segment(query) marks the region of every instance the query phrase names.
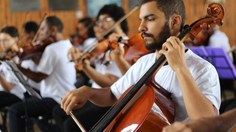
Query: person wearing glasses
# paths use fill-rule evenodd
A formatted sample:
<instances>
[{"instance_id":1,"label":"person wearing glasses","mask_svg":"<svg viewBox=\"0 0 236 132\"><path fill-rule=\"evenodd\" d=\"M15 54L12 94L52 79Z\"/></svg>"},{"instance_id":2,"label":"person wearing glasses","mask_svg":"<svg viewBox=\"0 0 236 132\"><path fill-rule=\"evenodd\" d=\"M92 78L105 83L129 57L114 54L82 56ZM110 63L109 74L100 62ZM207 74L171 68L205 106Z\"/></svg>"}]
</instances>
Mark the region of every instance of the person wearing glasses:
<instances>
[{"instance_id":1,"label":"person wearing glasses","mask_svg":"<svg viewBox=\"0 0 236 132\"><path fill-rule=\"evenodd\" d=\"M92 80L92 85L95 89L99 89L102 87L109 87L122 76L122 74L118 67L112 58L111 59L110 51L107 51L98 56L94 60L94 62L90 62L90 60L85 59L80 66L82 68L78 69L82 71ZM96 39L100 42L106 39L110 40L114 40L121 36L126 37L128 32L128 28L127 21L125 20L115 27L113 27L118 20L122 18L125 14L123 9L115 4L109 4L103 6L100 10L96 18L96 22L94 28ZM75 115L85 128L88 130L98 121L109 108L110 107L100 107L95 105L88 101L83 108L74 112ZM53 112L54 116L53 116L56 122L63 132L67 132L78 131L79 129L71 117L67 115L60 107L55 107ZM108 33L106 32L112 28L114 29ZM93 63L94 67L91 64Z\"/></svg>"}]
</instances>

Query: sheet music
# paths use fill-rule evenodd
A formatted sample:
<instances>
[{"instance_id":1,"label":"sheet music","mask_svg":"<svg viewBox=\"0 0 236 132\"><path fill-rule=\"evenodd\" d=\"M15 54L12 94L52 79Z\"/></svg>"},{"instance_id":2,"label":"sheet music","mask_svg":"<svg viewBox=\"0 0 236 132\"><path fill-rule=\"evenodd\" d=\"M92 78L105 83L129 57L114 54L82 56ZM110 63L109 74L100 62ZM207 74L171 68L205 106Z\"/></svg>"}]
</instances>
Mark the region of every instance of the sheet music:
<instances>
[{"instance_id":1,"label":"sheet music","mask_svg":"<svg viewBox=\"0 0 236 132\"><path fill-rule=\"evenodd\" d=\"M220 78L223 79L228 79L235 80L236 78L236 71L234 66L232 62L227 54L224 50L223 48L219 47L215 47L207 46L203 47L189 46L188 48L192 50L195 53L204 59L205 59L211 63L216 69L218 73Z\"/></svg>"}]
</instances>

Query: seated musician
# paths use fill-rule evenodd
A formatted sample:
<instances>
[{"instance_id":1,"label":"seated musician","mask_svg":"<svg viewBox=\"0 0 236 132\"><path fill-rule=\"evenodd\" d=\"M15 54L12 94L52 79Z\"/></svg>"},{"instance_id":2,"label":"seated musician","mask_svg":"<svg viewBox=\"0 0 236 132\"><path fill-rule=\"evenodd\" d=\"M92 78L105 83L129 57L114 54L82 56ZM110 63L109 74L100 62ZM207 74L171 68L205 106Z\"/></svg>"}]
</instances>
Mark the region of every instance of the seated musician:
<instances>
[{"instance_id":1,"label":"seated musician","mask_svg":"<svg viewBox=\"0 0 236 132\"><path fill-rule=\"evenodd\" d=\"M24 89L14 77L11 72L8 65L2 60L0 66L0 85L1 89L0 94L0 109L1 109L14 103L20 101L24 98L23 93L25 92ZM14 46L16 46L19 39L19 33L16 27L12 26L9 26L2 28L0 32L0 40L1 54L4 55L4 51L5 52Z\"/></svg>"},{"instance_id":2,"label":"seated musician","mask_svg":"<svg viewBox=\"0 0 236 132\"><path fill-rule=\"evenodd\" d=\"M161 54L165 55L168 63L159 69L159 70L155 75L154 80L166 90L172 94L172 99L176 107L175 121L181 121L189 119L198 119L204 117L212 117L218 115L218 112L220 104L220 88L218 76L216 70L212 65L195 54L189 49L185 52L185 47L176 36L181 30L184 24L185 16L185 8L182 0L170 0L166 1L158 0L144 0L141 5L139 19L140 17L140 24L139 29L146 44L146 48L150 50L150 51L157 50L157 53L152 53L142 57L127 71L125 75L112 85L110 88L96 89L86 86L80 88L69 92L62 101L61 106L66 112L68 114L74 109L82 107L88 100L99 106L112 106L117 100L131 85L135 84L138 80L158 58ZM155 104L152 109L156 112L162 113L158 107Z\"/></svg>"},{"instance_id":3,"label":"seated musician","mask_svg":"<svg viewBox=\"0 0 236 132\"><path fill-rule=\"evenodd\" d=\"M46 117L52 117L52 108L59 104L62 96L67 92L75 88L74 85L75 81L75 77L76 71L75 73L74 63L70 61L67 55L68 50L72 47L71 41L64 39L62 32L63 30L63 25L61 21L58 17L54 16L49 16L44 19L39 29L39 35L37 40L43 42L50 37L54 38L55 41L48 44L42 53L41 57L38 61L34 60L37 65L35 72L21 67L18 67L25 76L31 79L36 82L42 82L40 81L45 80L44 87L40 89L40 93L43 99L40 99L33 97L26 99L26 101L13 104L9 109L10 131L19 132L25 131L25 120L24 115L27 114L31 118L38 118L39 116ZM33 51L28 53L34 53ZM27 111L27 113L24 112Z\"/></svg>"},{"instance_id":4,"label":"seated musician","mask_svg":"<svg viewBox=\"0 0 236 132\"><path fill-rule=\"evenodd\" d=\"M28 21L26 22L25 22L23 26L24 32L23 37L24 35L23 42L25 43L23 43L24 45L31 44L31 43L35 36L37 32L39 27L37 23L33 21Z\"/></svg>"},{"instance_id":5,"label":"seated musician","mask_svg":"<svg viewBox=\"0 0 236 132\"><path fill-rule=\"evenodd\" d=\"M26 97L25 94L26 90L24 86L18 79L15 74L17 73L17 71L13 71L9 65L3 60L1 60L0 69L0 90L0 110L13 104L21 101ZM6 53L7 57L9 55L5 52L11 48L15 48L17 49L18 48L13 46L19 46L18 44L19 36L18 29L13 26L5 26L7 27L2 28L0 32L0 41L1 53L2 53ZM36 66L32 61L29 60L25 60L21 62L21 66L24 67L34 70ZM39 83L35 83L35 82L29 79L27 81L29 85L37 91L43 84L43 82ZM19 60L18 56L11 56L14 58L7 58L10 60L15 61Z\"/></svg>"},{"instance_id":6,"label":"seated musician","mask_svg":"<svg viewBox=\"0 0 236 132\"><path fill-rule=\"evenodd\" d=\"M91 66L90 60L88 59L84 60L79 66L82 71L92 80L92 87L99 89L102 87L109 87L122 76L122 74L119 69L114 60L111 59L109 50L94 59L94 64L95 68ZM108 5L104 5L100 10L97 16L96 24L94 28L95 34L97 39L101 41L105 39L103 35L111 28L114 26L117 21L125 15L124 10L120 7L115 4L110 4ZM83 108L77 111L73 111L75 115L88 130L103 116L103 114L107 111L109 107L99 107L94 105L89 101ZM54 118L56 122L62 131L70 132L71 131L77 131L78 128L72 118L67 116L65 112L59 107L55 107L53 112L54 114ZM121 36L126 37L128 30L127 21L125 20L109 34L107 40L110 37L114 38ZM98 45L100 44L102 43L98 43Z\"/></svg>"}]
</instances>

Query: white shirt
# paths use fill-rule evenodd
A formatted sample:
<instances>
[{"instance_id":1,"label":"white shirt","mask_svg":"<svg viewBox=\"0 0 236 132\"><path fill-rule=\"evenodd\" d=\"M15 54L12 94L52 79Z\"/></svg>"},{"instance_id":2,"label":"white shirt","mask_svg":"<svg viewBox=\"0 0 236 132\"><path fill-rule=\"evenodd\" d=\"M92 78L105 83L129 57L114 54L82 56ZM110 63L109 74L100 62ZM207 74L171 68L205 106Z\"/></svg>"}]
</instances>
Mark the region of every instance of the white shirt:
<instances>
[{"instance_id":1,"label":"white shirt","mask_svg":"<svg viewBox=\"0 0 236 132\"><path fill-rule=\"evenodd\" d=\"M190 71L197 85L202 92L212 103L219 111L220 104L221 102L220 95L220 87L218 75L215 68L208 62L196 55L190 50L189 49L186 53L186 61ZM176 112L175 121L182 121L188 119L188 117L183 100L182 93L180 87L178 83L178 80L174 72L169 65L166 65L162 67L161 68L155 76L155 81L172 94L172 98L174 103L175 103L176 108ZM155 53L151 53L140 58L126 73L126 74L111 86L111 90L114 95L118 98L122 95L121 94L125 92L130 86L138 81L138 80L148 69L155 61L156 55ZM155 112L162 113L159 108L158 108L154 104L153 109Z\"/></svg>"},{"instance_id":2,"label":"white shirt","mask_svg":"<svg viewBox=\"0 0 236 132\"><path fill-rule=\"evenodd\" d=\"M37 66L31 59L29 60L25 60L21 62L21 66L24 68L29 69L32 71L36 71ZM41 88L44 87L44 80L42 80L42 81L38 83L33 81L34 80L28 79L26 79L29 85L38 90L39 92Z\"/></svg>"},{"instance_id":3,"label":"white shirt","mask_svg":"<svg viewBox=\"0 0 236 132\"><path fill-rule=\"evenodd\" d=\"M16 86L10 90L10 93L16 95L18 98L23 99L24 99L24 92L26 92L26 90L23 84L21 84L21 83L16 76L9 65L5 62L1 62L0 69L1 75L4 76L7 82L12 83ZM22 60L21 66L25 68L28 68L33 71L35 70L36 66L34 62L30 60L24 60L23 62ZM43 86L43 81L39 83L37 83L29 79L29 80L22 74L23 77L27 80L29 85L35 87L33 88L37 88L39 90L40 87ZM3 88L0 89L3 91ZM1 84L0 86L2 87Z\"/></svg>"},{"instance_id":4,"label":"white shirt","mask_svg":"<svg viewBox=\"0 0 236 132\"><path fill-rule=\"evenodd\" d=\"M1 62L0 69L0 74L4 77L6 81L10 83L15 84L15 87L10 90L10 93L16 95L18 98L23 99L24 97L24 95L23 95L26 90L25 89L23 85L22 85L14 74L12 70L11 72L11 68L10 65L9 67L7 63L3 62ZM4 90L0 84L1 88L1 91L5 91Z\"/></svg>"},{"instance_id":5,"label":"white shirt","mask_svg":"<svg viewBox=\"0 0 236 132\"><path fill-rule=\"evenodd\" d=\"M81 52L85 51L85 52L93 47L97 44L97 42L96 38L90 38L86 39L83 43L83 44L78 45L79 48Z\"/></svg>"},{"instance_id":6,"label":"white shirt","mask_svg":"<svg viewBox=\"0 0 236 132\"><path fill-rule=\"evenodd\" d=\"M40 92L42 97L48 97L53 98L56 102L60 103L61 102L61 98L64 97L67 92L71 90L75 89L74 82L75 84L76 78L76 74L74 62L70 61L67 55L68 51L72 46L72 45L69 40L62 40L51 44L47 46L43 54L39 64L37 68L37 71L48 75L48 76L45 80L45 87L41 88Z\"/></svg>"},{"instance_id":7,"label":"white shirt","mask_svg":"<svg viewBox=\"0 0 236 132\"><path fill-rule=\"evenodd\" d=\"M223 48L224 49L226 53L231 50L231 49L228 37L227 36L225 33L219 30L216 30L210 37L208 42L208 46L219 47ZM233 61L233 58L232 53L230 53L228 54L230 59Z\"/></svg>"},{"instance_id":8,"label":"white shirt","mask_svg":"<svg viewBox=\"0 0 236 132\"><path fill-rule=\"evenodd\" d=\"M112 61L110 57L110 53L109 51L105 53L105 58L102 62L99 58L102 58L104 55L104 53L99 56L97 60L96 58L94 63L95 65L95 70L102 74L110 74L115 76L119 78L123 75L122 74L120 70L116 64L113 60ZM98 83L93 82L92 85L93 88L100 88L102 87L97 84ZM106 64L103 63L108 63Z\"/></svg>"}]
</instances>

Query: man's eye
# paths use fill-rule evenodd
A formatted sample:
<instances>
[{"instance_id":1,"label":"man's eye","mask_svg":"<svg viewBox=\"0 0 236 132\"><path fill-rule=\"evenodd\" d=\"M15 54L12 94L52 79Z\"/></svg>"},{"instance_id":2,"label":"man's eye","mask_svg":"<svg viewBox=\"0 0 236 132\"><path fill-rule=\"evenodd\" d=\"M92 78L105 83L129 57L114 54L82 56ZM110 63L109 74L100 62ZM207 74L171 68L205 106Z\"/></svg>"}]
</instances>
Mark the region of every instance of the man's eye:
<instances>
[{"instance_id":1,"label":"man's eye","mask_svg":"<svg viewBox=\"0 0 236 132\"><path fill-rule=\"evenodd\" d=\"M154 21L156 19L154 18L149 18L146 20L150 21Z\"/></svg>"}]
</instances>

